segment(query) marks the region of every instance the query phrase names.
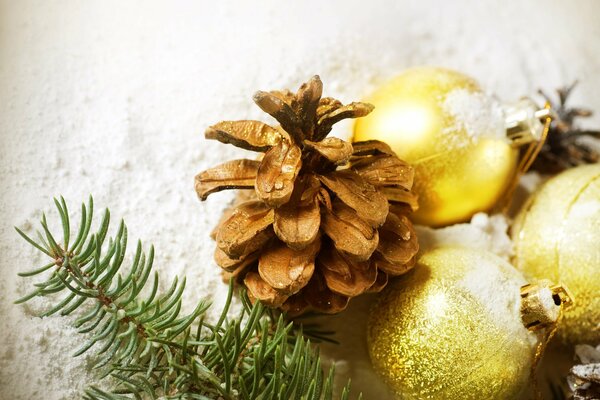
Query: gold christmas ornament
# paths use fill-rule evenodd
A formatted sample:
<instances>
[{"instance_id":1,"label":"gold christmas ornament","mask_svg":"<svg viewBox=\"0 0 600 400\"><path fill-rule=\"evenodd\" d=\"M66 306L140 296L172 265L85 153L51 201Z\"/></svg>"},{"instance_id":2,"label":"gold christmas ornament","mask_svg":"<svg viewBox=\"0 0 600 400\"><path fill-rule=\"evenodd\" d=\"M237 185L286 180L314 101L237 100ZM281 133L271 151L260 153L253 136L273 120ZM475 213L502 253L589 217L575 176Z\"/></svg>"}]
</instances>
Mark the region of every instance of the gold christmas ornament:
<instances>
[{"instance_id":1,"label":"gold christmas ornament","mask_svg":"<svg viewBox=\"0 0 600 400\"><path fill-rule=\"evenodd\" d=\"M456 400L497 400L517 399L531 383L531 372L540 355L543 328L551 329L556 322L561 306L555 303L554 298L562 302L562 289L542 284L538 286L526 285L523 276L507 262L490 253L464 248L446 247L427 252L420 257L414 270L388 285L373 306L368 326L368 347L374 370L387 382L400 399L412 400L433 399Z\"/></svg>"},{"instance_id":2,"label":"gold christmas ornament","mask_svg":"<svg viewBox=\"0 0 600 400\"><path fill-rule=\"evenodd\" d=\"M517 217L512 228L512 235L515 246L515 265L527 275L533 278L546 278L562 284L569 289L574 299L574 305L565 311L564 320L558 330L558 335L569 344L585 343L596 344L600 343L600 164L593 164L570 169L550 179L529 199Z\"/></svg>"},{"instance_id":3,"label":"gold christmas ornament","mask_svg":"<svg viewBox=\"0 0 600 400\"><path fill-rule=\"evenodd\" d=\"M537 108L531 101L524 100L504 109L494 98L483 93L479 86L473 79L460 73L441 68L423 67L408 70L375 91L368 100L377 108L368 116L356 121L354 131L354 141L376 139L388 143L398 156L415 166L415 184L413 189L419 197L419 209L414 215L414 221L423 225L440 226L468 220L475 212L489 210L511 186L517 172L518 152L516 146L541 139L543 127L539 119L547 116L548 112Z\"/></svg>"},{"instance_id":4,"label":"gold christmas ornament","mask_svg":"<svg viewBox=\"0 0 600 400\"><path fill-rule=\"evenodd\" d=\"M370 104L360 103L343 104L332 98L322 96L322 82L316 75L294 93L287 91L257 92L253 98L258 106L277 120L281 126L273 127L258 121L224 121L208 128L204 136L245 149L265 153L257 160L232 160L196 175L196 190L202 201L212 193L227 189L250 189L250 193L239 197L237 203L227 211L213 234L216 243L215 260L224 271L227 278L234 277L246 286L251 297L273 307L280 307L293 316L309 310L330 313L342 311L351 297L367 292L380 291L387 283L388 277L403 274L413 266L418 246L416 234L407 216L418 205L412 192L413 168L400 160L386 144L378 141L367 141L352 144L334 137L327 137L334 124L345 118L356 118L368 114L373 108Z\"/></svg>"}]
</instances>

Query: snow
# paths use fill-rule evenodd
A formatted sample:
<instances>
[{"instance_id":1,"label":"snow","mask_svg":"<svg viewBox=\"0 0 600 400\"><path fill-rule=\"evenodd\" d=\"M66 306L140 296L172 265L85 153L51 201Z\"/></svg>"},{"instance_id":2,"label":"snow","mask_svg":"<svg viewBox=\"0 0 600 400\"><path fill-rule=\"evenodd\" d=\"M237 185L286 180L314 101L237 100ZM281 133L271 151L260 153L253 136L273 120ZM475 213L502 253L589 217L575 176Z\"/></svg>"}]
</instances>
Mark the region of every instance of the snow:
<instances>
[{"instance_id":1,"label":"snow","mask_svg":"<svg viewBox=\"0 0 600 400\"><path fill-rule=\"evenodd\" d=\"M474 77L488 91L503 101L513 101L524 95L535 96L538 88L549 90L579 80L572 101L600 111L600 45L599 4L596 0L507 2L498 0L445 2L428 0L370 1L353 0L286 2L200 1L66 1L0 0L0 223L0 398L20 400L44 397L49 400L71 399L96 378L85 357L70 357L81 340L69 326L70 318L36 318L44 302L23 306L11 304L33 284L15 275L42 261L13 231L14 224L28 231L40 216L39 210L49 211L52 196L63 194L73 210L92 193L99 209L109 205L116 221L123 216L128 223L131 239L139 237L157 247L156 265L166 283L176 275L187 275L186 307L191 307L202 296L212 297L218 308L226 291L212 259L213 242L207 237L232 193L213 195L206 203L199 202L193 189L194 174L227 159L245 155L241 150L202 138L204 128L223 119L267 119L251 101L254 90L294 88L315 73L321 74L326 94L348 102L365 97L375 86L410 66L437 65L459 70ZM384 390L370 374L368 361L361 352L360 320L357 314L340 334L342 345L326 353L342 362L338 371L353 378L355 389L363 390L368 400ZM459 236L507 257L506 220L484 216L446 236L454 241ZM340 123L335 134L348 138L350 125ZM600 124L600 112L587 125ZM440 240L446 233L424 233ZM358 301L350 313L362 306Z\"/></svg>"}]
</instances>

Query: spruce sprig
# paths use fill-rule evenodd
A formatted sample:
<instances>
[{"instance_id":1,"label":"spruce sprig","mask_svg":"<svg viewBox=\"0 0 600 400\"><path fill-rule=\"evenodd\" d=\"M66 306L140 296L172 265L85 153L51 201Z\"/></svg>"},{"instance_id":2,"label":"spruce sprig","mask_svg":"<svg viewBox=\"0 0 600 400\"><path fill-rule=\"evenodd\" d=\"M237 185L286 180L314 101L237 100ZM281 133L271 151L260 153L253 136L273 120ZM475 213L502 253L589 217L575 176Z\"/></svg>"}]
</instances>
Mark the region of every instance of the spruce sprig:
<instances>
[{"instance_id":1,"label":"spruce sprig","mask_svg":"<svg viewBox=\"0 0 600 400\"><path fill-rule=\"evenodd\" d=\"M159 294L159 278L157 272L152 270L154 255L153 246L147 253L139 240L131 266L123 268L127 246L127 228L122 220L115 236L107 239L110 217L106 209L98 229L92 234L93 198L81 206L81 219L76 236L72 238L69 211L63 197L55 200L62 227L62 243L49 230L45 214L41 220L41 231L37 231L37 241L16 227L17 232L30 244L50 259L49 263L31 271L19 273L22 277L45 275L47 280L36 284L33 291L15 302L23 303L35 297L66 293L62 299L42 313L42 317L58 314L66 316L78 310L80 315L73 324L87 339L74 355L92 351L96 357L95 368L101 371L100 378L113 377L85 390L84 399L289 399L332 399L334 369L330 369L326 377L322 368L318 350L313 348L301 330L258 302L253 306L245 293L241 292L242 307L236 319L228 318L234 290L231 284L225 305L217 322L211 325L206 319L206 312L210 306L210 301L201 300L191 313L182 315L181 310L185 281L175 278L166 293ZM343 390L341 398L349 398L349 383Z\"/></svg>"}]
</instances>

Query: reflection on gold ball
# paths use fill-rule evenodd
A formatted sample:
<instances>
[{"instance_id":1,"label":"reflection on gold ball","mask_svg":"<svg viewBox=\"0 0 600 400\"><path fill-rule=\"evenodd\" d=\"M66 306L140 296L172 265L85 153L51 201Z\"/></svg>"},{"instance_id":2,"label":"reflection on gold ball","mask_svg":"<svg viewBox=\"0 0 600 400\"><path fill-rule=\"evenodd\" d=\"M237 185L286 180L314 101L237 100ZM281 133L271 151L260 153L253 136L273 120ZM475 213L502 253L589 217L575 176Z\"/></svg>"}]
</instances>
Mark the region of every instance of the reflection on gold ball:
<instances>
[{"instance_id":1,"label":"reflection on gold ball","mask_svg":"<svg viewBox=\"0 0 600 400\"><path fill-rule=\"evenodd\" d=\"M513 239L515 243L516 266L527 275L536 278L545 278L564 284L574 297L575 305L565 310L564 319L559 330L559 335L568 343L600 343L600 164L575 167L547 181L529 200L518 216L512 230Z\"/></svg>"},{"instance_id":2,"label":"reflection on gold ball","mask_svg":"<svg viewBox=\"0 0 600 400\"><path fill-rule=\"evenodd\" d=\"M425 399L466 400L517 399L529 382L529 375L537 341L537 337L522 325L520 313L520 288L524 283L523 276L509 264L491 253L461 248L440 248L424 254L413 271L387 287L373 307L368 327L368 347L374 369L393 389L400 399L420 400Z\"/></svg>"},{"instance_id":3,"label":"reflection on gold ball","mask_svg":"<svg viewBox=\"0 0 600 400\"><path fill-rule=\"evenodd\" d=\"M370 115L356 120L353 140L358 141L376 139L388 143L400 158L414 164L416 173L414 190L419 196L419 209L414 216L417 223L436 226L440 226L467 220L476 212L487 210L494 206L507 187L516 167L517 151L511 147L506 137L504 121L499 105L489 97L483 94L475 81L461 73L439 68L415 68L405 72L377 90L367 101L375 105L375 109Z\"/></svg>"}]
</instances>

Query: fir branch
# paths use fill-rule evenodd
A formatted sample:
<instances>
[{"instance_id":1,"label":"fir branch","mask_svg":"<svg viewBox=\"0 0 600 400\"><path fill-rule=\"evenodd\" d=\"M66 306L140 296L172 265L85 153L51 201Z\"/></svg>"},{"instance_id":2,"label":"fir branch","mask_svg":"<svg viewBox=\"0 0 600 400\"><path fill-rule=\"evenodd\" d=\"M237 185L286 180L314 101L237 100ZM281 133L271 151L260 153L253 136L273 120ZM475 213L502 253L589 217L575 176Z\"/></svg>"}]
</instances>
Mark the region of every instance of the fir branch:
<instances>
[{"instance_id":1,"label":"fir branch","mask_svg":"<svg viewBox=\"0 0 600 400\"><path fill-rule=\"evenodd\" d=\"M62 227L62 242L49 229L45 214L41 220L41 228L35 240L16 227L17 232L32 246L50 259L44 266L18 274L23 277L46 275L45 281L34 284L36 289L15 302L22 303L36 297L64 294L63 298L39 316L58 314L66 316L77 310L81 312L74 325L87 339L74 355L78 356L92 350L98 359L94 367L102 371L101 377L112 377L110 388L90 386L83 395L83 399L239 399L332 399L334 370L330 369L325 379L318 352L298 328L259 303L252 305L246 294L240 293L243 306L236 319L228 319L233 293L232 283L220 317L214 325L206 321L206 312L210 306L209 301L201 300L190 314L181 314L182 298L186 282L175 278L168 291L158 294L159 276L153 271L154 248L144 252L142 243L138 241L131 266L123 268L128 240L126 224L121 221L115 236L107 239L110 217L109 210L105 211L98 229L92 234L93 202L91 196L87 206L82 204L78 233L73 238L69 212L63 197L55 200ZM349 384L340 397L349 398Z\"/></svg>"}]
</instances>

